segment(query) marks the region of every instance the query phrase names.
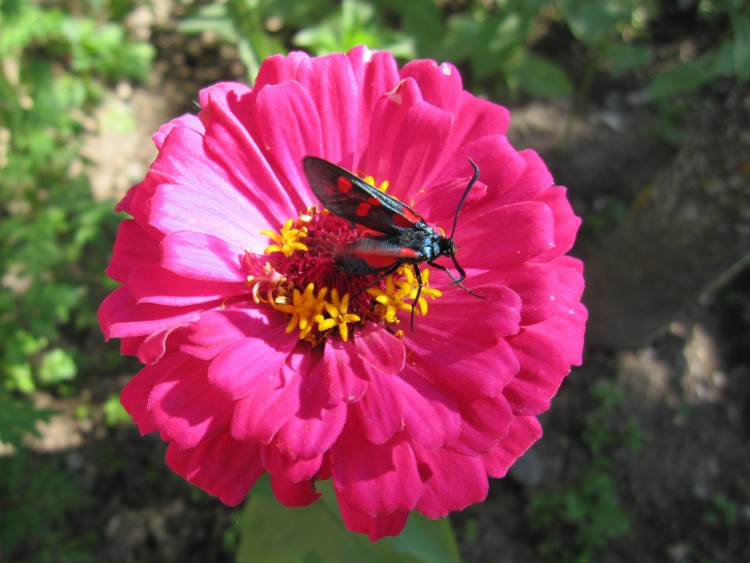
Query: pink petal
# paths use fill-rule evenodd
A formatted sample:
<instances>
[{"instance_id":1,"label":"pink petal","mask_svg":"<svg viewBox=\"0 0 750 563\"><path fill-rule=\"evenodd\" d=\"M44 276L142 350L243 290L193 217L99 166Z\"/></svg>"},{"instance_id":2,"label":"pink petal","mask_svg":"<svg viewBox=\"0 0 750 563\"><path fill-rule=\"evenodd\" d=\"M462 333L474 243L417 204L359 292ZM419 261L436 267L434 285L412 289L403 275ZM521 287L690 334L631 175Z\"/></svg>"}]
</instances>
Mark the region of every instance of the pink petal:
<instances>
[{"instance_id":1,"label":"pink petal","mask_svg":"<svg viewBox=\"0 0 750 563\"><path fill-rule=\"evenodd\" d=\"M284 187L293 194L301 194L302 198L291 203L298 203L295 208L298 212L316 200L309 190L307 180L302 170L301 161L305 155L321 156L323 145L320 117L309 93L297 82L290 81L278 85L266 86L258 93L253 133L259 145L267 148L265 156L278 172ZM287 216L291 215L291 208ZM292 130L295 134L289 135Z\"/></svg>"},{"instance_id":2,"label":"pink petal","mask_svg":"<svg viewBox=\"0 0 750 563\"><path fill-rule=\"evenodd\" d=\"M242 266L242 260L245 254L245 249L230 244L213 236L194 232L183 231L169 234L161 241L162 256L161 263L163 267L179 275L198 280L225 282L247 282Z\"/></svg>"},{"instance_id":3,"label":"pink petal","mask_svg":"<svg viewBox=\"0 0 750 563\"><path fill-rule=\"evenodd\" d=\"M199 104L204 108L212 106L218 100L224 100L235 109L235 113L241 113L239 110L243 109L239 102L252 93L252 89L247 85L242 83L230 81L224 81L209 86L199 91Z\"/></svg>"},{"instance_id":4,"label":"pink petal","mask_svg":"<svg viewBox=\"0 0 750 563\"><path fill-rule=\"evenodd\" d=\"M530 330L544 336L550 340L557 343L562 349L567 358L567 362L572 365L581 365L583 361L584 332L588 314L586 308L580 303L566 304L562 302L558 302L559 307L556 315L539 324L533 326Z\"/></svg>"},{"instance_id":5,"label":"pink petal","mask_svg":"<svg viewBox=\"0 0 750 563\"><path fill-rule=\"evenodd\" d=\"M519 157L525 162L525 167L523 173L514 184L507 184L507 188L500 194L500 199L499 203L508 204L533 200L539 193L553 185L553 179L547 167L537 153L531 150L524 150L517 153Z\"/></svg>"},{"instance_id":6,"label":"pink petal","mask_svg":"<svg viewBox=\"0 0 750 563\"><path fill-rule=\"evenodd\" d=\"M365 47L355 47L346 54L351 62L358 90L357 96L358 104L357 128L358 134L355 139L354 150L355 160L350 163L346 160L341 161L343 165L355 168L359 156L367 152L370 136L370 132L373 110L378 101L385 93L393 90L400 80L398 69L395 59L390 53L384 52L371 51Z\"/></svg>"},{"instance_id":7,"label":"pink petal","mask_svg":"<svg viewBox=\"0 0 750 563\"><path fill-rule=\"evenodd\" d=\"M519 296L522 305L521 310L520 324L525 325L536 324L552 316L557 311L556 296L559 284L555 269L547 266L527 262L504 269L493 271L487 274L473 277L472 282L479 284L486 280L491 280L506 286Z\"/></svg>"},{"instance_id":8,"label":"pink petal","mask_svg":"<svg viewBox=\"0 0 750 563\"><path fill-rule=\"evenodd\" d=\"M153 240L148 233L144 230L133 220L126 220L120 224L114 246L113 254L108 267L104 272L111 278L120 282L127 282L129 273L134 269L149 264L157 263L159 261L160 253L157 241Z\"/></svg>"},{"instance_id":9,"label":"pink petal","mask_svg":"<svg viewBox=\"0 0 750 563\"><path fill-rule=\"evenodd\" d=\"M202 359L212 359L228 346L249 336L256 335L278 318L281 323L280 317L273 312L265 310L259 307L238 307L213 310L202 314L199 320L179 330L179 349L183 352Z\"/></svg>"},{"instance_id":10,"label":"pink petal","mask_svg":"<svg viewBox=\"0 0 750 563\"><path fill-rule=\"evenodd\" d=\"M278 383L272 387L260 389L237 401L234 415L231 426L231 432L233 437L238 440L268 444L279 431L299 409L300 405L299 391L302 374L298 374L291 368L286 365L282 365Z\"/></svg>"},{"instance_id":11,"label":"pink petal","mask_svg":"<svg viewBox=\"0 0 750 563\"><path fill-rule=\"evenodd\" d=\"M333 482L338 497L343 499L354 510L370 517L404 511L408 512L413 509L422 493L422 487L415 457L411 447L407 441L401 438L397 438L383 445L375 445L363 438L363 429L352 419L331 451L331 465Z\"/></svg>"},{"instance_id":12,"label":"pink petal","mask_svg":"<svg viewBox=\"0 0 750 563\"><path fill-rule=\"evenodd\" d=\"M162 366L163 377L154 386L148 398L148 411L155 425L160 430L163 441L174 442L179 448L193 448L205 439L214 435L227 426L232 414L233 404L225 395L209 385L206 375L208 363L178 354L183 361L168 368Z\"/></svg>"},{"instance_id":13,"label":"pink petal","mask_svg":"<svg viewBox=\"0 0 750 563\"><path fill-rule=\"evenodd\" d=\"M339 436L347 419L347 408L345 404L333 402L325 384L324 361L318 361L304 369L305 376L300 384L300 408L278 432L274 443L280 450L293 459L309 459L319 456L330 449Z\"/></svg>"},{"instance_id":14,"label":"pink petal","mask_svg":"<svg viewBox=\"0 0 750 563\"><path fill-rule=\"evenodd\" d=\"M350 168L354 163L352 150L358 136L363 134L358 129L358 110L357 87L349 58L343 54L332 54L328 56L310 59L301 63L296 76L301 84L309 93L320 119L322 146L318 154L325 155L327 159Z\"/></svg>"},{"instance_id":15,"label":"pink petal","mask_svg":"<svg viewBox=\"0 0 750 563\"><path fill-rule=\"evenodd\" d=\"M175 330L178 330L186 324L171 327L150 335L143 339L137 349L135 355L141 362L147 365L153 364L160 360L167 350L167 345L169 338Z\"/></svg>"},{"instance_id":16,"label":"pink petal","mask_svg":"<svg viewBox=\"0 0 750 563\"><path fill-rule=\"evenodd\" d=\"M337 494L339 506L344 524L349 531L367 534L371 541L375 541L387 536L396 536L401 533L407 522L410 511L399 511L388 514L382 514L375 516L369 516L355 510L348 505L346 501L341 495Z\"/></svg>"},{"instance_id":17,"label":"pink petal","mask_svg":"<svg viewBox=\"0 0 750 563\"><path fill-rule=\"evenodd\" d=\"M552 398L561 384L563 379L570 372L570 365L561 346L547 337L529 329L524 329L517 335L509 338L521 365L518 376L507 386L503 392L516 415L536 415L548 409Z\"/></svg>"},{"instance_id":18,"label":"pink petal","mask_svg":"<svg viewBox=\"0 0 750 563\"><path fill-rule=\"evenodd\" d=\"M411 201L422 188L429 183L434 171L434 162L440 162L444 146L431 140L437 138L446 138L449 134L453 118L451 114L422 101L418 86L409 78L399 84L394 91L383 97L374 109L371 125L369 150L358 168L375 177L376 181L388 180L395 190L393 194L403 201Z\"/></svg>"},{"instance_id":19,"label":"pink petal","mask_svg":"<svg viewBox=\"0 0 750 563\"><path fill-rule=\"evenodd\" d=\"M471 324L467 322L466 330L456 330L456 325L436 328L426 322L420 324L417 318L414 332L407 333L405 340L409 353L409 359L404 369L410 370L452 394L472 393L476 396L494 396L501 392L518 371L519 363L513 351L504 340L492 339L483 339L480 331L475 332ZM432 309L428 314L429 319L433 314ZM465 318L459 315L457 319Z\"/></svg>"},{"instance_id":20,"label":"pink petal","mask_svg":"<svg viewBox=\"0 0 750 563\"><path fill-rule=\"evenodd\" d=\"M403 398L403 413L404 425L410 437L427 449L434 449L443 447L455 441L459 436L461 428L461 418L458 407L454 399L447 393L432 385L421 377L416 377L410 372L405 372L401 378L396 378L397 386Z\"/></svg>"},{"instance_id":21,"label":"pink petal","mask_svg":"<svg viewBox=\"0 0 750 563\"><path fill-rule=\"evenodd\" d=\"M497 478L504 477L512 464L526 452L528 448L542 436L542 426L535 417L515 416L512 422L507 436L498 443L496 447L481 456L489 476Z\"/></svg>"},{"instance_id":22,"label":"pink petal","mask_svg":"<svg viewBox=\"0 0 750 563\"><path fill-rule=\"evenodd\" d=\"M404 427L404 405L398 384L399 377L387 375L382 376L372 373L372 384L363 398L352 407L352 411L356 414L365 439L376 445L383 444L402 431Z\"/></svg>"},{"instance_id":23,"label":"pink petal","mask_svg":"<svg viewBox=\"0 0 750 563\"><path fill-rule=\"evenodd\" d=\"M409 342L413 338L420 338L420 332L424 331L433 334L446 334L445 343L455 342L454 334L457 326L457 321L465 323L465 327L471 329L471 334L466 334L460 338L488 340L515 334L520 330L521 308L522 303L518 295L506 287L495 285L479 285L474 283L472 277L471 290L482 298L472 295L457 285L453 285L443 288L437 283L437 277L446 274L432 271L430 278L431 285L441 287L443 295L433 303L429 303L428 315L421 324L419 318L415 319L415 332L409 335Z\"/></svg>"},{"instance_id":24,"label":"pink petal","mask_svg":"<svg viewBox=\"0 0 750 563\"><path fill-rule=\"evenodd\" d=\"M417 209L434 228L441 229L449 236L456 213L458 204L467 186L471 176L459 175L459 176L431 187L418 195L415 199L413 207ZM482 181L477 181L467 196L462 207L462 212L470 207L487 195L487 187ZM465 169L459 174L470 174L472 170L467 160ZM461 233L460 226L457 232Z\"/></svg>"},{"instance_id":25,"label":"pink petal","mask_svg":"<svg viewBox=\"0 0 750 563\"><path fill-rule=\"evenodd\" d=\"M157 149L161 152L163 149L167 139L174 129L188 129L203 134L205 130L197 115L187 114L183 115L173 119L166 124L160 126L152 138Z\"/></svg>"},{"instance_id":26,"label":"pink petal","mask_svg":"<svg viewBox=\"0 0 750 563\"><path fill-rule=\"evenodd\" d=\"M535 258L536 261L547 261L551 259L562 255L570 251L575 241L576 234L581 223L581 219L575 215L573 210L566 196L567 189L559 186L553 186L539 193L535 199L548 205L553 212L555 224L555 248Z\"/></svg>"},{"instance_id":27,"label":"pink petal","mask_svg":"<svg viewBox=\"0 0 750 563\"><path fill-rule=\"evenodd\" d=\"M283 323L267 328L254 321L252 329L248 328L249 337L229 345L213 360L209 369L209 379L211 383L234 399L240 399L255 391L269 388L278 383L280 367L298 341L297 335L286 333Z\"/></svg>"},{"instance_id":28,"label":"pink petal","mask_svg":"<svg viewBox=\"0 0 750 563\"><path fill-rule=\"evenodd\" d=\"M274 496L284 505L288 507L300 507L309 505L316 501L322 495L314 488L314 482L312 479L299 482L293 482L279 475L271 475L271 484Z\"/></svg>"},{"instance_id":29,"label":"pink petal","mask_svg":"<svg viewBox=\"0 0 750 563\"><path fill-rule=\"evenodd\" d=\"M457 127L454 131L454 137L464 143L491 135L506 135L510 120L510 113L508 109L484 99L476 97L465 91L460 94L458 102L460 104L456 121Z\"/></svg>"},{"instance_id":30,"label":"pink petal","mask_svg":"<svg viewBox=\"0 0 750 563\"><path fill-rule=\"evenodd\" d=\"M464 93L460 74L454 66L448 63L439 64L432 60L417 60L408 62L401 70L400 74L402 78L411 78L415 80L425 100L429 103L443 109L453 110L459 105L461 96Z\"/></svg>"},{"instance_id":31,"label":"pink petal","mask_svg":"<svg viewBox=\"0 0 750 563\"><path fill-rule=\"evenodd\" d=\"M366 323L362 329L356 331L353 336L353 341L356 348L356 352L367 370L381 375L396 374L400 372L404 365L406 352L403 341L382 327L373 323Z\"/></svg>"},{"instance_id":32,"label":"pink petal","mask_svg":"<svg viewBox=\"0 0 750 563\"><path fill-rule=\"evenodd\" d=\"M323 459L322 455L317 456L310 459L295 459L286 455L274 444L261 446L261 453L264 466L271 475L279 475L293 482L299 482L309 480L316 476L321 466Z\"/></svg>"},{"instance_id":33,"label":"pink petal","mask_svg":"<svg viewBox=\"0 0 750 563\"><path fill-rule=\"evenodd\" d=\"M522 178L527 168L526 162L503 135L494 134L481 137L474 137L455 147L455 154L442 160L437 178L444 179L466 178L464 189L474 171L468 161L469 157L477 164L480 170L478 184L486 186L487 198L482 202L488 209L517 202L508 200L507 191ZM463 209L457 233L463 231L463 225L471 225L471 221L465 219ZM453 208L449 214L446 223L451 224L457 203L453 203ZM430 220L438 223L438 216L429 215ZM475 186L472 192L479 187Z\"/></svg>"},{"instance_id":34,"label":"pink petal","mask_svg":"<svg viewBox=\"0 0 750 563\"><path fill-rule=\"evenodd\" d=\"M255 91L262 90L263 86L277 84L289 80L295 80L299 66L302 62L311 59L306 53L298 52L290 52L287 56L279 55L273 55L264 60L259 69L255 82Z\"/></svg>"},{"instance_id":35,"label":"pink petal","mask_svg":"<svg viewBox=\"0 0 750 563\"><path fill-rule=\"evenodd\" d=\"M458 398L462 418L461 433L458 441L450 445L451 450L462 455L473 456L486 452L493 448L507 433L513 417L511 408L503 394L493 397L481 397L477 398L465 397Z\"/></svg>"},{"instance_id":36,"label":"pink petal","mask_svg":"<svg viewBox=\"0 0 750 563\"><path fill-rule=\"evenodd\" d=\"M462 510L469 505L485 500L489 488L487 476L484 465L479 457L466 457L443 449L429 450L414 444L414 449L419 465L423 483L423 493L417 505L418 511L430 518L442 518L452 511Z\"/></svg>"},{"instance_id":37,"label":"pink petal","mask_svg":"<svg viewBox=\"0 0 750 563\"><path fill-rule=\"evenodd\" d=\"M227 433L222 433L191 449L182 449L171 443L167 449L165 460L168 466L192 484L219 498L227 506L236 506L242 501L258 479L264 472L257 445L234 441Z\"/></svg>"},{"instance_id":38,"label":"pink petal","mask_svg":"<svg viewBox=\"0 0 750 563\"><path fill-rule=\"evenodd\" d=\"M148 398L153 388L164 376L168 375L172 365L181 363L181 359L175 355L170 355L159 365L147 366L141 369L125 386L121 392L120 397L121 404L132 418L142 435L154 432L157 428L149 414L147 407Z\"/></svg>"},{"instance_id":39,"label":"pink petal","mask_svg":"<svg viewBox=\"0 0 750 563\"><path fill-rule=\"evenodd\" d=\"M213 308L212 301L217 305L224 299L247 292L247 281L230 283L219 281L196 280L184 277L165 269L154 263L133 270L128 280L129 288L135 299L139 304L146 303L169 306L186 306L198 304L204 304L204 308Z\"/></svg>"},{"instance_id":40,"label":"pink petal","mask_svg":"<svg viewBox=\"0 0 750 563\"><path fill-rule=\"evenodd\" d=\"M558 279L558 284L555 290L555 302L556 306L555 315L549 318L543 323L534 325L533 330L560 344L568 358L569 363L573 365L580 365L582 360L585 326L587 319L587 310L579 301L584 288L583 272L583 263L579 260L568 256L564 256L554 260L550 265L554 270Z\"/></svg>"},{"instance_id":41,"label":"pink petal","mask_svg":"<svg viewBox=\"0 0 750 563\"><path fill-rule=\"evenodd\" d=\"M525 202L484 210L480 213L466 213L465 222L476 235L472 237L467 236L469 229L464 229L462 233L460 254L462 266L489 269L503 268L530 260L554 246L554 221L552 212L547 205L535 202Z\"/></svg>"},{"instance_id":42,"label":"pink petal","mask_svg":"<svg viewBox=\"0 0 750 563\"><path fill-rule=\"evenodd\" d=\"M258 225L269 224L282 224L290 216L304 208L306 201L300 198L298 191L290 190L286 180L277 174L278 167L274 167L268 153L269 145L264 143L257 127L257 106L259 96L262 100L268 93L267 88L256 89L252 93L233 96L228 98L220 92L211 92L206 96L201 115L206 121L206 153L213 161L218 162L231 180L233 189L248 202L255 214L259 213L264 219L247 217L250 224ZM284 100L278 99L280 107ZM268 123L275 125L273 120Z\"/></svg>"},{"instance_id":43,"label":"pink petal","mask_svg":"<svg viewBox=\"0 0 750 563\"><path fill-rule=\"evenodd\" d=\"M219 145L235 150L226 139L218 138L219 119L213 119L210 124L212 129L205 133L183 128L175 128L169 135L147 178L154 185L145 195L149 197L165 186L171 186L180 193L169 200L179 204L174 214L170 204L163 201L167 194L158 195L155 201L142 206L151 222L163 232L190 230L212 234L241 246L245 245L248 235L260 238L261 234L256 231L247 232L247 224L265 224L274 214L268 214L266 200L252 186L262 185L266 190L278 183L272 175L262 176L263 184L248 184L258 178L259 172L249 177L235 171L237 159L225 163L225 158L218 157L212 147ZM245 143L240 146L242 158L247 160L250 149L248 137L243 137ZM180 202L186 194L190 194L188 201ZM200 206L191 210L194 202L199 202ZM220 223L223 216L226 224ZM236 124L236 117L231 121Z\"/></svg>"},{"instance_id":44,"label":"pink petal","mask_svg":"<svg viewBox=\"0 0 750 563\"><path fill-rule=\"evenodd\" d=\"M127 286L121 286L111 293L102 303L98 311L98 319L107 339L154 334L166 329L175 328L196 320L200 317L200 306L180 307L166 307L161 305L147 304L138 305L129 291Z\"/></svg>"},{"instance_id":45,"label":"pink petal","mask_svg":"<svg viewBox=\"0 0 750 563\"><path fill-rule=\"evenodd\" d=\"M324 367L326 384L331 397L334 401L352 403L359 401L368 389L369 379L354 344L350 341L346 342L340 339L328 339L325 344L324 353Z\"/></svg>"},{"instance_id":46,"label":"pink petal","mask_svg":"<svg viewBox=\"0 0 750 563\"><path fill-rule=\"evenodd\" d=\"M137 356L138 350L143 342L145 337L126 337L121 339L120 344L120 354L127 356Z\"/></svg>"}]
</instances>

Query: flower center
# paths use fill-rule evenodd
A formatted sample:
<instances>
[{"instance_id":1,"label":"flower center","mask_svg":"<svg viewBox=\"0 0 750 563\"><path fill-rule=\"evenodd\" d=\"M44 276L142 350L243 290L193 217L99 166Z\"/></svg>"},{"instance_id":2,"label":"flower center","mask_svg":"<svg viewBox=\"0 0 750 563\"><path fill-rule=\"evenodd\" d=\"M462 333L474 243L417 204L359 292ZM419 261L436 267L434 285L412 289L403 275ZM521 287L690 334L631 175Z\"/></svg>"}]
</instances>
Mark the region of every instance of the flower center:
<instances>
[{"instance_id":1,"label":"flower center","mask_svg":"<svg viewBox=\"0 0 750 563\"><path fill-rule=\"evenodd\" d=\"M413 264L402 264L388 274L390 268L370 273L352 273L341 268L335 257L345 252L347 244L368 236L348 221L314 206L300 213L296 219L289 218L278 232L263 230L272 242L265 250L266 262L259 256L248 253L245 258L245 266L248 272L248 285L256 302L264 302L288 316L287 333L299 329L299 337L316 345L331 335L337 335L346 341L353 330L367 322L375 322L387 327L399 336L404 333L396 328L400 321L398 314L400 310L412 314L428 314L428 298L440 297L441 291L428 287L429 270L421 269L420 275L422 288L418 302L414 302L420 285ZM372 185L371 178L364 178Z\"/></svg>"}]
</instances>

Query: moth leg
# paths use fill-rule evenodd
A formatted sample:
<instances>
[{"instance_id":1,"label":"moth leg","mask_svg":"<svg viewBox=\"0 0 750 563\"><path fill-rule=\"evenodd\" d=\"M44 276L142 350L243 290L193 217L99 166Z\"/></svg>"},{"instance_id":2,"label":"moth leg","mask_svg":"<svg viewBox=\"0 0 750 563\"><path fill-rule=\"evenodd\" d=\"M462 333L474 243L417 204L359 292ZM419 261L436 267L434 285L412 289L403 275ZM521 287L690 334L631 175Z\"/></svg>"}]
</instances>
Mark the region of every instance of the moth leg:
<instances>
[{"instance_id":1,"label":"moth leg","mask_svg":"<svg viewBox=\"0 0 750 563\"><path fill-rule=\"evenodd\" d=\"M413 302L411 308L410 329L413 333L414 328L414 324L415 308L419 301L421 294L423 285L420 271L418 265L414 262L413 267L416 278L418 282L418 288L416 296Z\"/></svg>"},{"instance_id":2,"label":"moth leg","mask_svg":"<svg viewBox=\"0 0 750 563\"><path fill-rule=\"evenodd\" d=\"M457 270L460 275L458 278L453 275L447 267L441 265L434 262L428 262L428 264L432 266L445 272L451 279L453 284L455 284L471 295L479 298L484 299L485 297L476 293L465 286L462 282L466 277L466 275L464 271L456 261L455 258L453 260Z\"/></svg>"},{"instance_id":3,"label":"moth leg","mask_svg":"<svg viewBox=\"0 0 750 563\"><path fill-rule=\"evenodd\" d=\"M364 292L373 287L386 277L394 273L401 265L400 263L396 263L396 264L381 272L370 285L362 289L352 296L351 299L356 298Z\"/></svg>"}]
</instances>

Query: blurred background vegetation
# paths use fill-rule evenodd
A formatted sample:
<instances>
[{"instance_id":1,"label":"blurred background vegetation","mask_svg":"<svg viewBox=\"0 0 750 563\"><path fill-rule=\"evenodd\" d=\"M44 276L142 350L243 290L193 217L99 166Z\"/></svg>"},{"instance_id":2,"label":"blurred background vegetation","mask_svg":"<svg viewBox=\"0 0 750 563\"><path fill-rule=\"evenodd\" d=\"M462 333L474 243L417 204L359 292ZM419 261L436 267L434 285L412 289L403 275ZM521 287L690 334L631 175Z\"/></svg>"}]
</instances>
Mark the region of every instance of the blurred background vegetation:
<instances>
[{"instance_id":1,"label":"blurred background vegetation","mask_svg":"<svg viewBox=\"0 0 750 563\"><path fill-rule=\"evenodd\" d=\"M647 134L674 148L681 143L685 121L701 99L720 97L750 76L750 10L745 0L357 0L228 0L223 2L96 0L49 1L3 0L0 4L0 497L0 561L174 561L230 560L239 548L235 514L192 490L151 460L162 455L158 442L141 443L126 460L121 446L135 435L117 399L117 390L138 365L120 356L116 345L104 345L95 317L99 302L116 286L104 274L120 218L112 211L119 190L97 190L93 184L94 172L109 165L107 150L83 150L107 126L128 130L142 119L129 94L140 89L161 93L164 80L173 84L173 96L159 100L163 121L191 109L199 87L220 79L252 81L263 58L298 48L317 55L361 45L390 50L402 60L425 57L454 62L461 70L466 89L512 108L538 102L564 108L572 116L591 107L607 107L609 95L626 92L651 113ZM623 391L605 382L585 397L592 414L575 430L588 461L578 480L532 496L517 516L527 520L529 550L542 560L589 561L631 530L630 517L618 501L612 474L612 449L639 450L639 431L619 410ZM583 194L578 211L585 215L584 237L593 238L622 219L631 204L630 196L591 203L595 195ZM721 492L707 501L711 518L704 526L727 532L748 524L740 502ZM500 560L499 555L473 550L480 516L458 518L463 557L478 561ZM165 515L205 511L185 521L188 532L170 532L156 515L143 513L156 490L161 497L150 501ZM112 547L112 536L120 529L136 535L139 521L146 537L130 555ZM67 419L80 440L55 442L47 433ZM712 546L689 545L690 560L721 560ZM100 112L113 94L126 101L118 111ZM748 299L739 293L727 296L748 317ZM134 179L144 176L148 160L137 163ZM557 139L555 149L565 155L566 134ZM566 178L575 202L576 179ZM197 543L205 546L196 551L179 551Z\"/></svg>"}]
</instances>

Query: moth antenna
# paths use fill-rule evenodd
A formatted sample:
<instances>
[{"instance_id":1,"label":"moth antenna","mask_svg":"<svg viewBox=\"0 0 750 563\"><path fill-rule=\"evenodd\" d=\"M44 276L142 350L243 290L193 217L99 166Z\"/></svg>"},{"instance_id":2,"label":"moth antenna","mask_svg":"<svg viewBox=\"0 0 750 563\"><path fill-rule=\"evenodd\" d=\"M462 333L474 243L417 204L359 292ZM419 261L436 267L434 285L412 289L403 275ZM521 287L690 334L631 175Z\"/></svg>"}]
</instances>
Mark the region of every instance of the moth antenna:
<instances>
[{"instance_id":1,"label":"moth antenna","mask_svg":"<svg viewBox=\"0 0 750 563\"><path fill-rule=\"evenodd\" d=\"M458 204L454 219L452 230L449 238L452 239L455 233L457 222L458 217L463 204L471 189L478 179L480 171L479 168L473 160L469 156L468 160L474 170L474 173L467 186Z\"/></svg>"}]
</instances>

